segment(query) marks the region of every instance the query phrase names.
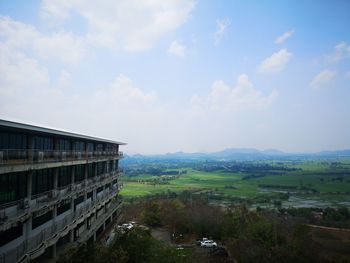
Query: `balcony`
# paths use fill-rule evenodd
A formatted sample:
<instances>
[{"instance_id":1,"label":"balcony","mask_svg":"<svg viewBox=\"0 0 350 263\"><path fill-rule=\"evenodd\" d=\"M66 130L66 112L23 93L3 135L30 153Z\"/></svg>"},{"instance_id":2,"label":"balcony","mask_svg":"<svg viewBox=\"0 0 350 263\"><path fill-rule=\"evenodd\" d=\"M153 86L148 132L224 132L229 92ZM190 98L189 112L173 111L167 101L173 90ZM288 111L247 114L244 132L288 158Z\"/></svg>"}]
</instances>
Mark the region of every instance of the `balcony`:
<instances>
[{"instance_id":1,"label":"balcony","mask_svg":"<svg viewBox=\"0 0 350 263\"><path fill-rule=\"evenodd\" d=\"M46 150L28 150L6 149L0 149L0 166L8 165L25 164L56 162L73 161L84 160L97 159L116 158L120 159L123 158L123 152L119 151L68 151Z\"/></svg>"},{"instance_id":2,"label":"balcony","mask_svg":"<svg viewBox=\"0 0 350 263\"><path fill-rule=\"evenodd\" d=\"M55 189L35 195L31 195L31 200L23 199L8 203L0 205L0 228L6 228L5 224L7 225L13 222L23 221L30 216L30 213L37 211L43 208L48 208L54 205L58 202L65 199L72 198L78 193L83 191L85 192L89 192L96 188L104 185L110 183L121 175L121 171L119 168L118 170L98 176L82 182L74 184L70 184L60 188ZM118 184L118 192L120 189L120 181Z\"/></svg>"},{"instance_id":3,"label":"balcony","mask_svg":"<svg viewBox=\"0 0 350 263\"><path fill-rule=\"evenodd\" d=\"M98 205L107 203L107 202L111 201L110 207L106 208L103 219L110 214L113 210L121 205L122 201L121 199L113 199L116 192L114 189L109 192L107 192L102 196L60 219L51 222L53 223L47 227L28 240L21 243L12 249L0 255L0 263L15 262L26 262L34 259L44 253L46 249L54 244L62 237L68 234L68 232L74 229L80 222L84 220L97 210ZM92 230L99 226L99 220L96 220L93 224L92 229L84 231L84 235L91 234Z\"/></svg>"}]
</instances>

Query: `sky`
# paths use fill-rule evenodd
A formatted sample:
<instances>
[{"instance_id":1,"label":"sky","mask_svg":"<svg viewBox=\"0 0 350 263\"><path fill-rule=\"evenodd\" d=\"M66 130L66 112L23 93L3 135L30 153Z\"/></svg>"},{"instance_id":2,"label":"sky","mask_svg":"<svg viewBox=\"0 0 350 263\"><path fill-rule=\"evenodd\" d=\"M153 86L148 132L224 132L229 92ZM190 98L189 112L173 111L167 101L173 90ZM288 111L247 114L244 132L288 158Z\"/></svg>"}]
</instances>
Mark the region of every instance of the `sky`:
<instances>
[{"instance_id":1,"label":"sky","mask_svg":"<svg viewBox=\"0 0 350 263\"><path fill-rule=\"evenodd\" d=\"M344 0L271 1L149 0L100 0L48 0L36 1L0 0L0 118L80 133L128 143L122 150L130 154L150 154L182 151L187 152L210 152L230 148L278 149L288 152L310 152L350 148L350 1Z\"/></svg>"}]
</instances>

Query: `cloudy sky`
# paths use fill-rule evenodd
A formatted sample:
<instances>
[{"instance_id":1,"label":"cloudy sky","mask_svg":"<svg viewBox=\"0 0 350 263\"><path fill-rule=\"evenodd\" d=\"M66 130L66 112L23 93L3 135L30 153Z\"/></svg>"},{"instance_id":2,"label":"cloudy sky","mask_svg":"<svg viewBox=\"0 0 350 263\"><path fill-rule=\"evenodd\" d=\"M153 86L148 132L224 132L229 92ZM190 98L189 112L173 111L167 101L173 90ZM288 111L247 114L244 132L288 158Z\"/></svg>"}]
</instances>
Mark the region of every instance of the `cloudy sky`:
<instances>
[{"instance_id":1,"label":"cloudy sky","mask_svg":"<svg viewBox=\"0 0 350 263\"><path fill-rule=\"evenodd\" d=\"M350 148L350 0L285 1L135 0L114 0L88 1L76 0L10 1L0 0L0 118L60 129L127 142L124 150L129 153L161 153L179 151L214 151L232 147L274 148L290 152L329 150Z\"/></svg>"}]
</instances>

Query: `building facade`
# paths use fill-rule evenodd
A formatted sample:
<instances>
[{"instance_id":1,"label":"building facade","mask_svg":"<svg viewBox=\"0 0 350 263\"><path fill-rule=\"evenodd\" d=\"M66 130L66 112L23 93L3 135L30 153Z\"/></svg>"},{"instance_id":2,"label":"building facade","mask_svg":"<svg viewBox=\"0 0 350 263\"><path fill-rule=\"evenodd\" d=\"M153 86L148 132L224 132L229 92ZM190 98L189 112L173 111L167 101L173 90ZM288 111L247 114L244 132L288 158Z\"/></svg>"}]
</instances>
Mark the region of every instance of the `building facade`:
<instances>
[{"instance_id":1,"label":"building facade","mask_svg":"<svg viewBox=\"0 0 350 263\"><path fill-rule=\"evenodd\" d=\"M58 252L63 250L73 242L81 243L96 239L109 226L120 219L121 201L118 194L122 186L120 179L122 174L118 164L123 155L118 149L123 143L82 135L8 121L0 120L0 263L25 262L48 256L55 258Z\"/></svg>"}]
</instances>

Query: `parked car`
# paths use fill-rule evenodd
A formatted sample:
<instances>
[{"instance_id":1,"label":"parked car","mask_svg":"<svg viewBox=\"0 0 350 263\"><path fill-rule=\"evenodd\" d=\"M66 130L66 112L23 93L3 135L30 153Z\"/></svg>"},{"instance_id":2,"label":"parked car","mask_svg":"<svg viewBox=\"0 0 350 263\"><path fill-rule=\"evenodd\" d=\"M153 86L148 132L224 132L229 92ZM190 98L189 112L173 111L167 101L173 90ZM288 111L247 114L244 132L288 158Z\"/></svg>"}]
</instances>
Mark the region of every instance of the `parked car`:
<instances>
[{"instance_id":1,"label":"parked car","mask_svg":"<svg viewBox=\"0 0 350 263\"><path fill-rule=\"evenodd\" d=\"M216 241L215 243L213 240L206 240L201 242L201 247L209 248L213 247L217 247Z\"/></svg>"},{"instance_id":2,"label":"parked car","mask_svg":"<svg viewBox=\"0 0 350 263\"><path fill-rule=\"evenodd\" d=\"M196 241L196 243L199 247L201 244L201 242L208 240L208 238L204 237L201 239Z\"/></svg>"},{"instance_id":3,"label":"parked car","mask_svg":"<svg viewBox=\"0 0 350 263\"><path fill-rule=\"evenodd\" d=\"M129 223L126 223L122 225L123 228L129 230L133 228L133 224Z\"/></svg>"}]
</instances>

